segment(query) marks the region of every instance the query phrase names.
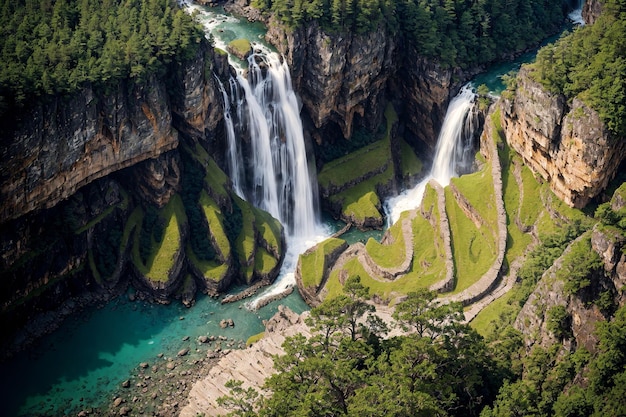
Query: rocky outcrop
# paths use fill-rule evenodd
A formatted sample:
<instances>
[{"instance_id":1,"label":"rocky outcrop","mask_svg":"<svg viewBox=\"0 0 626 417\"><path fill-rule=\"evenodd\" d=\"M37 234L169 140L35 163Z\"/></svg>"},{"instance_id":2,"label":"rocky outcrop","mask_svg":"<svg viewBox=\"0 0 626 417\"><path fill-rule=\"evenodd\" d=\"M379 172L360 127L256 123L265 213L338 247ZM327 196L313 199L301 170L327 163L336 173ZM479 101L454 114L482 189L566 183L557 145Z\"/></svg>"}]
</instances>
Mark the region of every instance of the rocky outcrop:
<instances>
[{"instance_id":1,"label":"rocky outcrop","mask_svg":"<svg viewBox=\"0 0 626 417\"><path fill-rule=\"evenodd\" d=\"M230 380L243 381L243 389L251 387L265 394L263 387L264 381L274 373L274 357L285 353L282 345L286 338L298 334L310 337L311 331L305 323L308 312L298 315L286 307L278 306L278 312L266 323L265 333L263 338L246 349L234 350L219 360L206 377L196 382L191 389L187 403L178 415L182 417L192 417L200 415L213 416L224 415L230 411L221 407L216 400L221 396L230 395L229 389L224 386Z\"/></svg>"},{"instance_id":2,"label":"rocky outcrop","mask_svg":"<svg viewBox=\"0 0 626 417\"><path fill-rule=\"evenodd\" d=\"M585 0L583 6L582 15L584 20L586 24L590 25L594 23L600 15L602 11L602 3L598 0Z\"/></svg>"},{"instance_id":3,"label":"rocky outcrop","mask_svg":"<svg viewBox=\"0 0 626 417\"><path fill-rule=\"evenodd\" d=\"M2 160L0 167L0 223L43 207L51 207L73 194L81 187L108 174L158 156L177 147L179 134L173 127L172 114L179 116L180 124L192 128L200 134L216 126L221 116L212 81L205 79L205 66L211 66L212 54L203 43L194 57L162 78L154 76L141 84L123 80L109 91L101 91L89 86L69 97L55 97L26 110L14 129L4 137L0 149ZM182 88L167 88L166 78L174 85Z\"/></svg>"},{"instance_id":4,"label":"rocky outcrop","mask_svg":"<svg viewBox=\"0 0 626 417\"><path fill-rule=\"evenodd\" d=\"M613 139L600 119L599 114L576 97L570 105L563 95L548 92L533 78L528 68L522 68L517 78L518 86L514 97L501 99L502 115L502 124L508 144L521 155L527 165L535 172L548 181L555 194L570 206L581 208L602 191L615 175L621 162L626 156L626 142Z\"/></svg>"},{"instance_id":5,"label":"rocky outcrop","mask_svg":"<svg viewBox=\"0 0 626 417\"><path fill-rule=\"evenodd\" d=\"M156 158L141 162L134 167L134 188L143 201L153 204L159 208L163 207L180 188L180 159L177 152L169 152L160 155Z\"/></svg>"},{"instance_id":6,"label":"rocky outcrop","mask_svg":"<svg viewBox=\"0 0 626 417\"><path fill-rule=\"evenodd\" d=\"M462 75L448 69L443 69L436 62L430 61L420 56L419 52L410 47L403 56L404 60L400 66L399 73L390 87L402 101L404 110L401 115L408 129L423 143L431 150L434 150L440 128L443 122L452 91L458 86L453 79L465 79Z\"/></svg>"},{"instance_id":7,"label":"rocky outcrop","mask_svg":"<svg viewBox=\"0 0 626 417\"><path fill-rule=\"evenodd\" d=\"M385 106L384 97L385 83L394 72L393 57L396 47L395 39L387 35L383 29L364 35L348 33L327 34L315 22L289 32L280 25L270 22L266 37L284 56L290 67L295 88L301 96L304 107L317 129L327 126L339 126L344 138L349 138L352 133L356 115L362 116L361 123L372 131L381 123Z\"/></svg>"},{"instance_id":8,"label":"rocky outcrop","mask_svg":"<svg viewBox=\"0 0 626 417\"><path fill-rule=\"evenodd\" d=\"M49 103L41 104L29 111L22 124L15 130L13 137L3 139L2 154L0 196L0 222L19 216L41 207L51 207L74 193L81 187L110 173L157 156L176 147L178 143L178 136L171 124L171 116L165 84L153 77L142 86L122 81L113 92L103 95L88 87L69 99L55 98Z\"/></svg>"},{"instance_id":9,"label":"rocky outcrop","mask_svg":"<svg viewBox=\"0 0 626 417\"><path fill-rule=\"evenodd\" d=\"M595 302L602 293L607 292L613 296L614 306L622 306L626 300L621 289L626 282L626 258L622 251L626 242L623 233L597 225L593 230L586 233L571 243L560 258L544 273L536 288L528 299L515 321L515 327L530 337L526 341L528 348L536 343L546 348L558 340L549 328L549 310L557 306L563 306L571 319L567 331L572 337L563 341L568 348L573 343L577 346L583 346L593 353L597 348L596 322L606 321L605 314ZM603 271L589 273L589 285L581 292L571 295L565 291L565 281L557 278L557 271L562 268L563 259L575 244L582 239L590 239L592 248L599 255L604 265Z\"/></svg>"}]
</instances>

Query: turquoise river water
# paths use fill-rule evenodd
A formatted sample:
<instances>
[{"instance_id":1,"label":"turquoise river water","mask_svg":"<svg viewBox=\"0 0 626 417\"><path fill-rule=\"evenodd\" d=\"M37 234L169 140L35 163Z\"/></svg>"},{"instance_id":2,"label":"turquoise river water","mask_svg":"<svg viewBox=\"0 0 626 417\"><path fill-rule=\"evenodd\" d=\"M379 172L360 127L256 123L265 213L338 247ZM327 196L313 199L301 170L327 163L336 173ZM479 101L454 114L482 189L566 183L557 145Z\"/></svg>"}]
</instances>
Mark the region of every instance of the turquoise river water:
<instances>
[{"instance_id":1,"label":"turquoise river water","mask_svg":"<svg viewBox=\"0 0 626 417\"><path fill-rule=\"evenodd\" d=\"M141 362L151 360L161 353L166 357L171 357L185 347L193 348L199 335L223 336L244 342L248 337L263 331L262 321L272 316L280 304L286 305L298 313L308 308L295 291L291 296L253 312L246 309L243 302L223 305L217 300L201 295L193 308L185 308L178 301L166 306L137 301L131 302L125 295L100 308L94 308L67 319L56 332L41 339L35 346L0 365L0 385L3 395L0 416L64 415L73 414L86 407L99 407L111 401L110 396ZM218 14L213 16L203 15L204 23L214 27L217 47L223 47L230 40L244 36L260 42L265 30L261 25L243 22ZM502 91L501 75L518 68L521 63L530 61L535 56L532 52L513 62L495 66L488 72L474 79L474 85L486 84L496 96ZM352 231L344 237L352 243L357 240L365 241L370 236L379 239L383 232L377 231L366 234ZM233 319L235 328L221 329L218 322L227 318ZM329 228L337 230L342 224L327 222Z\"/></svg>"}]
</instances>

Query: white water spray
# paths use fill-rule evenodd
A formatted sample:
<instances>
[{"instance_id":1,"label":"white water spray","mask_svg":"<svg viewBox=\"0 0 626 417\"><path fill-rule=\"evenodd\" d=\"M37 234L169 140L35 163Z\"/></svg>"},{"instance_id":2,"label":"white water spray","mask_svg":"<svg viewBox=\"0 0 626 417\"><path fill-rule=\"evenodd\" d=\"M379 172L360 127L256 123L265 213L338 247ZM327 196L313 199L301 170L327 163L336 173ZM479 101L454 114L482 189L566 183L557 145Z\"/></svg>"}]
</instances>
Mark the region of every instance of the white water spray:
<instances>
[{"instance_id":1,"label":"white water spray","mask_svg":"<svg viewBox=\"0 0 626 417\"><path fill-rule=\"evenodd\" d=\"M413 188L405 191L399 195L388 199L385 203L385 210L390 224L396 222L403 211L412 210L420 205L426 184L433 178L444 187L449 184L451 178L459 174L459 169L466 170L471 161L472 146L471 141L473 134L472 117L467 117L474 104L475 95L470 84L466 84L461 90L457 96L452 99L448 107L437 142L435 154L430 174Z\"/></svg>"},{"instance_id":2,"label":"white water spray","mask_svg":"<svg viewBox=\"0 0 626 417\"><path fill-rule=\"evenodd\" d=\"M568 16L571 21L575 24L577 24L581 26L584 26L586 22L585 23L584 19L582 15L582 11L584 2L584 0L578 0L577 7L571 12L570 12Z\"/></svg>"}]
</instances>

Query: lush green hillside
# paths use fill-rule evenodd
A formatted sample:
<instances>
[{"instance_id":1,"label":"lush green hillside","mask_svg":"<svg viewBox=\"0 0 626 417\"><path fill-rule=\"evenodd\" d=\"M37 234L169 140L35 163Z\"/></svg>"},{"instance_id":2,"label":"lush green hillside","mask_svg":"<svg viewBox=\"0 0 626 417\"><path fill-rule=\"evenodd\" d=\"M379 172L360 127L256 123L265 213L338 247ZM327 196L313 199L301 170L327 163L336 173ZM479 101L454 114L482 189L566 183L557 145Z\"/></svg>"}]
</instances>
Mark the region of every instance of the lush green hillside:
<instances>
[{"instance_id":1,"label":"lush green hillside","mask_svg":"<svg viewBox=\"0 0 626 417\"><path fill-rule=\"evenodd\" d=\"M190 55L202 38L203 32L193 21L190 15L177 7L175 2L170 0L54 0L3 0L0 10L0 53L3 64L0 68L0 99L5 107L33 95L64 93L74 91L86 82L102 84L124 78L141 79L163 70L171 60Z\"/></svg>"},{"instance_id":2,"label":"lush green hillside","mask_svg":"<svg viewBox=\"0 0 626 417\"><path fill-rule=\"evenodd\" d=\"M577 96L597 111L611 132L623 139L626 134L626 0L605 0L603 13L593 25L580 28L553 44L541 49L538 53L536 63L532 66L534 70L533 75L546 87L551 91L564 94L570 99Z\"/></svg>"},{"instance_id":3,"label":"lush green hillside","mask_svg":"<svg viewBox=\"0 0 626 417\"><path fill-rule=\"evenodd\" d=\"M565 18L568 2L544 0L512 0L505 2L497 0L314 0L305 3L301 0L254 0L253 4L261 10L274 13L283 23L291 27L296 27L316 19L325 30L333 32L348 32L367 33L383 26L391 33L400 33L416 46L420 54L438 60L445 66L468 67L491 61L508 52L525 50L556 31Z\"/></svg>"}]
</instances>

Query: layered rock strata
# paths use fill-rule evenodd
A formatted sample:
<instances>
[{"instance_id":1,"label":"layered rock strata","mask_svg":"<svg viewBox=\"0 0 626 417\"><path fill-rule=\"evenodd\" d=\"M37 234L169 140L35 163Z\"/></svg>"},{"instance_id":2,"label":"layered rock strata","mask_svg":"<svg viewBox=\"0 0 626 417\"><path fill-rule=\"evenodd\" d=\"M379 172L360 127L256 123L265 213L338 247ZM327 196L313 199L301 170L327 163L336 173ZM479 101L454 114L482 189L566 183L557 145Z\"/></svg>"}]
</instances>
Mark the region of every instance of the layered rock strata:
<instances>
[{"instance_id":1,"label":"layered rock strata","mask_svg":"<svg viewBox=\"0 0 626 417\"><path fill-rule=\"evenodd\" d=\"M595 111L576 98L569 104L563 95L548 92L533 78L529 68L522 68L517 78L518 86L513 97L501 99L502 116L502 125L507 141L512 148L519 153L529 167L547 181L556 195L570 206L581 208L601 192L614 177L626 155L626 141L613 139Z\"/></svg>"},{"instance_id":2,"label":"layered rock strata","mask_svg":"<svg viewBox=\"0 0 626 417\"><path fill-rule=\"evenodd\" d=\"M361 123L372 131L381 123L385 106L384 97L385 84L394 71L393 58L396 47L395 39L387 35L382 28L365 36L351 33L331 34L325 33L316 22L288 32L280 25L270 22L267 38L285 57L291 69L294 85L301 97L303 104L316 128L320 129L331 122L340 128L344 138L349 138L353 132L355 115L361 116Z\"/></svg>"}]
</instances>

